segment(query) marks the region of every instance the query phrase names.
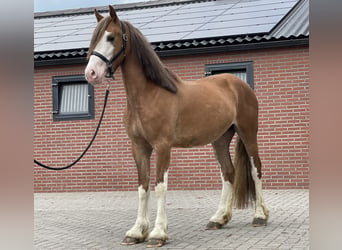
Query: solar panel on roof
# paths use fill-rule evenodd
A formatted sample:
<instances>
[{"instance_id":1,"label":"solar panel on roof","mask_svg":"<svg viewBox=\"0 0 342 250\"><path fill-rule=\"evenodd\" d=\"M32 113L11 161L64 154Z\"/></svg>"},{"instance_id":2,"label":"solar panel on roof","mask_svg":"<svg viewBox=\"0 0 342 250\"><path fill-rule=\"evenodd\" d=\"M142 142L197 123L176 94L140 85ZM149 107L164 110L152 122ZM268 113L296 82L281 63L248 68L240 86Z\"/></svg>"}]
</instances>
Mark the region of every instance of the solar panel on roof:
<instances>
[{"instance_id":1,"label":"solar panel on roof","mask_svg":"<svg viewBox=\"0 0 342 250\"><path fill-rule=\"evenodd\" d=\"M274 10L280 8L290 8L294 5L293 4L292 2L284 3L276 3L276 2L272 4L265 4L246 6L243 7L239 5L234 6L228 13L230 12L232 13L251 12L260 12L266 9L269 9Z\"/></svg>"},{"instance_id":2,"label":"solar panel on roof","mask_svg":"<svg viewBox=\"0 0 342 250\"><path fill-rule=\"evenodd\" d=\"M185 24L183 25L171 26L166 29L165 27L155 28L148 28L148 26L144 27L146 26L143 27L142 32L147 36L151 34L160 34L175 33L190 32L199 27L199 24L191 24L187 25Z\"/></svg>"},{"instance_id":3,"label":"solar panel on roof","mask_svg":"<svg viewBox=\"0 0 342 250\"><path fill-rule=\"evenodd\" d=\"M232 27L244 27L248 26L252 27L257 25L268 24L272 24L273 28L273 24L279 20L279 16L270 16L268 17L256 17L247 19L237 20L232 20L228 22L221 21L217 22L216 21L208 23L201 27L200 30L213 29L217 29L226 28L228 29ZM248 32L251 33L253 32Z\"/></svg>"},{"instance_id":4,"label":"solar panel on roof","mask_svg":"<svg viewBox=\"0 0 342 250\"><path fill-rule=\"evenodd\" d=\"M181 22L183 22L183 20L186 20L194 18L208 17L208 16L212 17L216 17L221 11L215 10L217 11L207 12L194 12L183 14L173 13L167 16L165 16L157 20L161 22L169 20L178 20Z\"/></svg>"},{"instance_id":5,"label":"solar panel on roof","mask_svg":"<svg viewBox=\"0 0 342 250\"><path fill-rule=\"evenodd\" d=\"M130 19L130 22L133 23L140 24L144 24L152 22L154 19L155 21L155 17L143 17L145 18Z\"/></svg>"},{"instance_id":6,"label":"solar panel on roof","mask_svg":"<svg viewBox=\"0 0 342 250\"><path fill-rule=\"evenodd\" d=\"M284 0L278 1L270 0L254 1L246 0L242 0L240 1L239 1L238 5L242 7L248 6L263 5L275 4L280 3L282 4L292 2L292 3L296 3L299 1L295 0Z\"/></svg>"},{"instance_id":7,"label":"solar panel on roof","mask_svg":"<svg viewBox=\"0 0 342 250\"><path fill-rule=\"evenodd\" d=\"M179 20L165 20L167 21L159 22L153 22L148 24L148 28L152 28L165 27L179 26L180 24ZM198 18L194 18L184 21L182 25L186 25L201 24L208 22L211 18L212 17L196 17ZM158 21L160 21L159 19Z\"/></svg>"},{"instance_id":8,"label":"solar panel on roof","mask_svg":"<svg viewBox=\"0 0 342 250\"><path fill-rule=\"evenodd\" d=\"M71 33L71 32L72 31L68 30L59 31L56 36L56 32L52 29L51 30L43 32L35 32L34 37L35 35L35 41L36 39L39 40L41 38L52 38L49 40L55 39L59 37L67 36L67 35Z\"/></svg>"},{"instance_id":9,"label":"solar panel on roof","mask_svg":"<svg viewBox=\"0 0 342 250\"><path fill-rule=\"evenodd\" d=\"M62 44L60 43L73 42L83 42L87 40L84 40L89 38L89 36L87 35L78 35L76 36L68 36L62 37L54 41L55 43L59 43ZM89 41L88 44L86 45L89 45Z\"/></svg>"},{"instance_id":10,"label":"solar panel on roof","mask_svg":"<svg viewBox=\"0 0 342 250\"><path fill-rule=\"evenodd\" d=\"M55 38L47 37L49 38L43 37L41 38L40 39L41 44L35 44L34 48L35 47L38 46L42 46L44 44L49 44L49 42L50 42Z\"/></svg>"},{"instance_id":11,"label":"solar panel on roof","mask_svg":"<svg viewBox=\"0 0 342 250\"><path fill-rule=\"evenodd\" d=\"M179 40L179 37L183 37L191 33L189 32L180 32L178 33L171 33L157 34L149 35L148 37L148 41L152 43L156 42L165 41L172 41Z\"/></svg>"},{"instance_id":12,"label":"solar panel on roof","mask_svg":"<svg viewBox=\"0 0 342 250\"><path fill-rule=\"evenodd\" d=\"M220 6L231 6L237 3L242 0L218 0L220 1L215 1L201 2L185 5L182 6L182 9L189 9L193 10L199 8L204 8L202 7L209 9L207 10L212 10L212 8L220 8Z\"/></svg>"},{"instance_id":13,"label":"solar panel on roof","mask_svg":"<svg viewBox=\"0 0 342 250\"><path fill-rule=\"evenodd\" d=\"M264 24L266 25L258 25L251 27L235 27L227 29L227 28L216 29L206 30L198 30L191 33L181 38L184 39L192 39L197 38L195 39L213 37L219 37L223 35L221 34L225 34L227 36L233 36L236 34L245 34L258 33L262 33L263 30L268 29L273 26L269 24Z\"/></svg>"},{"instance_id":14,"label":"solar panel on roof","mask_svg":"<svg viewBox=\"0 0 342 250\"><path fill-rule=\"evenodd\" d=\"M288 9L287 8L283 8L281 9L273 10L269 9L258 12L254 12L236 13L231 13L226 15L222 15L218 17L211 21L226 21L224 22L235 20L251 19L260 17L279 16L283 17L288 11Z\"/></svg>"},{"instance_id":15,"label":"solar panel on roof","mask_svg":"<svg viewBox=\"0 0 342 250\"><path fill-rule=\"evenodd\" d=\"M150 16L156 17L166 15L171 12L175 10L180 7L174 6L171 8L162 7L158 8L146 9L134 10L122 12L118 12L119 17L125 19L130 19L148 17L152 17Z\"/></svg>"},{"instance_id":16,"label":"solar panel on roof","mask_svg":"<svg viewBox=\"0 0 342 250\"><path fill-rule=\"evenodd\" d=\"M67 32L71 33L76 32L76 31L81 29L85 29L89 27L89 24L75 24L69 23L69 24L61 26L50 26L42 28L39 31L39 33L45 33L54 32L58 34L64 33Z\"/></svg>"},{"instance_id":17,"label":"solar panel on roof","mask_svg":"<svg viewBox=\"0 0 342 250\"><path fill-rule=\"evenodd\" d=\"M196 3L197 2L165 6L118 11L118 14L121 19L129 21L138 28L140 29L150 42L163 42L187 39L195 39L215 37L222 37L261 33L265 34L271 31L275 26L289 11L299 0L219 0ZM56 17L42 18L34 18L35 51L62 50L77 49L89 46L89 42L93 31L96 25L96 20L93 13L81 15L68 15Z\"/></svg>"},{"instance_id":18,"label":"solar panel on roof","mask_svg":"<svg viewBox=\"0 0 342 250\"><path fill-rule=\"evenodd\" d=\"M221 11L224 9L230 8L234 5L230 4L225 5L221 5L215 4L217 5L209 6L191 6L191 8L182 8L178 10L177 11L178 14L186 14L190 12L193 13L193 12L197 12L208 13L214 11Z\"/></svg>"}]
</instances>

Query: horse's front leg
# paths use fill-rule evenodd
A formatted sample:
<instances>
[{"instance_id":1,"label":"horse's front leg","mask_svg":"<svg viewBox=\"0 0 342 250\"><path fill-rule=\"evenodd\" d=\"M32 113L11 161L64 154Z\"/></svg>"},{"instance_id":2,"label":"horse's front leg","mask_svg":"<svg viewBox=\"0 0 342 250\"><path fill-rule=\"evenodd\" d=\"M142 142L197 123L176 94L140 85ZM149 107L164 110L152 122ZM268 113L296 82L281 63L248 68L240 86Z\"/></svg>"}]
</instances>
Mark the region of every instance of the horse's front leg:
<instances>
[{"instance_id":1,"label":"horse's front leg","mask_svg":"<svg viewBox=\"0 0 342 250\"><path fill-rule=\"evenodd\" d=\"M156 172L157 170L156 178L156 183L155 192L157 200L157 214L154 228L150 234L148 244L147 242L147 247L158 247L163 246L168 238L168 232L167 234L168 226L168 222L166 212L166 196L168 177L168 169L170 161L170 155L171 147L167 146L159 146L155 148L156 152Z\"/></svg>"},{"instance_id":2,"label":"horse's front leg","mask_svg":"<svg viewBox=\"0 0 342 250\"><path fill-rule=\"evenodd\" d=\"M126 232L126 236L121 244L124 245L131 245L139 243L144 241L148 237L150 225L148 207L150 191L149 188L150 164L150 158L152 151L152 147L146 143L139 141L141 142L133 142L132 145L133 156L135 160L138 172L138 177L139 187L138 189L139 201L137 217L136 221L134 225L130 230Z\"/></svg>"}]
</instances>

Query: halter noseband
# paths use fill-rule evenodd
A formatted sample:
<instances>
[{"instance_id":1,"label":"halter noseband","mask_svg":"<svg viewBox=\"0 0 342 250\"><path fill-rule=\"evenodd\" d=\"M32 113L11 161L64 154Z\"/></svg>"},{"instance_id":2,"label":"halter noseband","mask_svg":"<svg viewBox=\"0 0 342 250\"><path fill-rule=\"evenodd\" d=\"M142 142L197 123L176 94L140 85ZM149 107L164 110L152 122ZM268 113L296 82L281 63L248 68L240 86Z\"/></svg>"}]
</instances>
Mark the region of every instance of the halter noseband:
<instances>
[{"instance_id":1,"label":"halter noseband","mask_svg":"<svg viewBox=\"0 0 342 250\"><path fill-rule=\"evenodd\" d=\"M98 57L107 64L107 72L105 76L106 78L110 78L114 79L113 74L114 76L114 73L112 67L113 62L123 53L124 53L124 57L126 55L125 53L126 47L127 37L125 25L121 20L122 36L122 46L120 50L115 54L113 56L109 61L105 56L98 52L94 51L91 52L91 55L94 55Z\"/></svg>"}]
</instances>

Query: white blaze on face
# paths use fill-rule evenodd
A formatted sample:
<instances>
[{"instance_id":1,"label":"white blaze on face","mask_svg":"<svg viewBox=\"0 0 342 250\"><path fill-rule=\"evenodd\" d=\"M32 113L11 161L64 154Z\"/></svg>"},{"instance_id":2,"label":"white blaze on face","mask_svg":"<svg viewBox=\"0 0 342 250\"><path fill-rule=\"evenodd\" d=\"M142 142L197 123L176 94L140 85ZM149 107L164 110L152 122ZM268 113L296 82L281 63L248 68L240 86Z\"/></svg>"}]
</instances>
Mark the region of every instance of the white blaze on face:
<instances>
[{"instance_id":1,"label":"white blaze on face","mask_svg":"<svg viewBox=\"0 0 342 250\"><path fill-rule=\"evenodd\" d=\"M103 80L106 73L107 68L106 63L97 56L93 55L91 55L88 62L87 66L85 70L85 76L88 82L93 83L101 83ZM108 36L111 36L111 33L107 31L106 30L98 43L94 49L94 51L95 51L101 54L109 60L112 58L114 51L114 47L111 41L108 41Z\"/></svg>"}]
</instances>

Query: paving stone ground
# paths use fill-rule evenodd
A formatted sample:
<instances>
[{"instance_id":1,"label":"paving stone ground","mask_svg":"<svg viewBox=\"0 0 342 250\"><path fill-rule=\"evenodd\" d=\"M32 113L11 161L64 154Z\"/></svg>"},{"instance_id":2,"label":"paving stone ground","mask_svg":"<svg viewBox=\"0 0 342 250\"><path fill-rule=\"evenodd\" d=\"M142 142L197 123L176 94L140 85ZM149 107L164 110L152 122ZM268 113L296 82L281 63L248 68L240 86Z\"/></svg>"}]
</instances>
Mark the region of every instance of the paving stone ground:
<instances>
[{"instance_id":1,"label":"paving stone ground","mask_svg":"<svg viewBox=\"0 0 342 250\"><path fill-rule=\"evenodd\" d=\"M206 224L217 208L220 195L220 190L200 191L167 191L167 211L169 222L169 233L170 239L161 249L189 249L203 250L236 249L240 250L249 249L309 249L309 190L264 190L265 202L271 213L267 227L255 228L251 225L253 217L253 208L241 210L234 208L232 220L220 230L211 231L205 230ZM36 193L34 198L35 202L34 217L34 248L43 250L54 249L101 250L105 249L132 250L146 249L146 243L130 246L121 246L120 243L125 233L135 223L137 208L137 192L94 192L90 193ZM150 209L151 226L153 225L156 213L156 205L154 192L151 192Z\"/></svg>"}]
</instances>

